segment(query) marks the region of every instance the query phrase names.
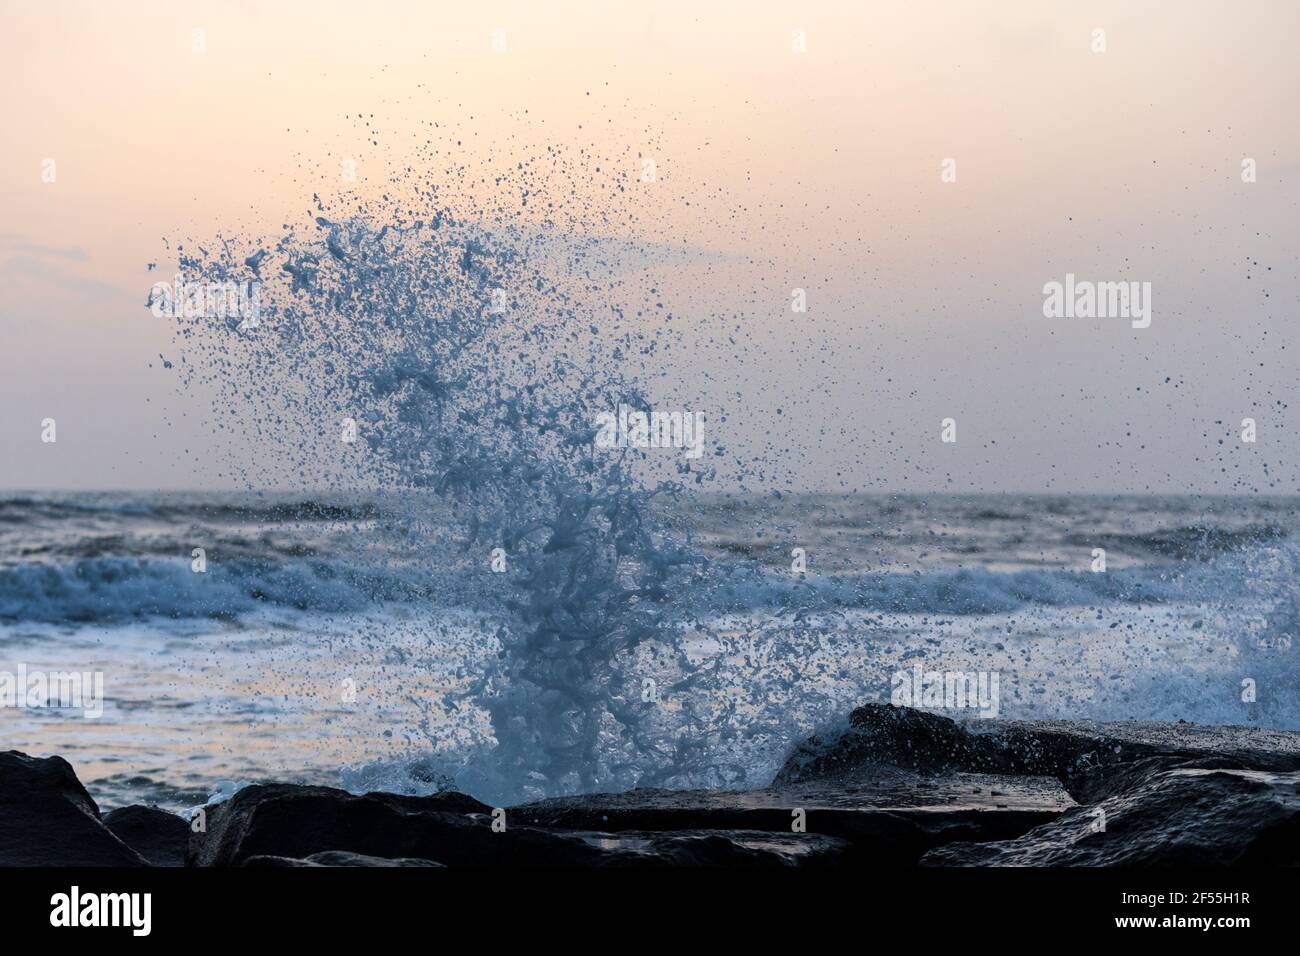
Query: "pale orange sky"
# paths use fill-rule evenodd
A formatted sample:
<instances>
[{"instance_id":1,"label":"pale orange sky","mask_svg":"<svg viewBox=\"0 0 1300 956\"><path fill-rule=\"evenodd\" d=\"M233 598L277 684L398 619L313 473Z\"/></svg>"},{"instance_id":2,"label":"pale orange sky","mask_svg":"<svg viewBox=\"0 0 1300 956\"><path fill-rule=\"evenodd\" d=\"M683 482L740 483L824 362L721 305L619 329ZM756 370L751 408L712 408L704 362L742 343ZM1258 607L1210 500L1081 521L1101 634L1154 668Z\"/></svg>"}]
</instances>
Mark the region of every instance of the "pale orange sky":
<instances>
[{"instance_id":1,"label":"pale orange sky","mask_svg":"<svg viewBox=\"0 0 1300 956\"><path fill-rule=\"evenodd\" d=\"M1278 2L702 3L26 3L0 2L0 80L5 148L0 154L0 436L3 488L204 486L206 471L176 450L205 444L199 412L177 425L185 400L155 367L171 332L143 308L153 260L170 276L164 240L299 222L314 192L338 191L340 158L355 158L362 190L380 190L434 123L461 143L460 162L487 175L557 144L629 159L643 148L657 159L662 191L641 196L645 241L682 242L732 257L733 270L681 271L668 281L687 317L745 309L765 352L717 369L711 394L683 359L682 386L705 408L732 402L750 411L728 444L768 442L764 418L798 389L813 389L786 441L796 482L833 489L846 471L856 487L1036 490L1215 489L1225 466L1294 493L1300 457L1295 330L1300 142L1295 116L1300 3ZM1155 322L1144 334L1094 326L1049 327L1041 317L1041 286L1065 273L1152 281L1157 291ZM1259 462L1224 461L1217 442L1246 414L1261 419ZM951 413L971 426L942 466L927 458L938 420ZM814 289L807 317L787 314L790 287ZM39 420L51 414L61 423L58 448L39 444ZM1242 157L1258 161L1258 182L1240 182ZM370 144L356 116L372 117L380 145ZM944 158L957 160L957 182L939 181ZM1106 53L1089 50L1094 28L1106 30ZM792 30L806 30L807 53L791 51ZM735 389L759 380L770 388L736 399ZM41 181L43 160L55 160L56 182ZM496 28L505 30L506 52L491 50ZM205 52L193 51L193 30L204 30Z\"/></svg>"}]
</instances>

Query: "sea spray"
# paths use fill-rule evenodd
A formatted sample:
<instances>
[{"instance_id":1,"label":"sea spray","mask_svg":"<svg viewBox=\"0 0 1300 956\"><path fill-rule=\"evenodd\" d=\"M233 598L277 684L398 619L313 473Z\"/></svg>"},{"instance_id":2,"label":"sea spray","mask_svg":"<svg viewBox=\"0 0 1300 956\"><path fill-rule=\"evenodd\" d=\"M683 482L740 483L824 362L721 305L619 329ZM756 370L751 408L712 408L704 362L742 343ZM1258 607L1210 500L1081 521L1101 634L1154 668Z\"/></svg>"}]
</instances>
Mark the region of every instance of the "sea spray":
<instances>
[{"instance_id":1,"label":"sea spray","mask_svg":"<svg viewBox=\"0 0 1300 956\"><path fill-rule=\"evenodd\" d=\"M696 669L679 645L680 630L664 626L664 608L705 562L655 521L650 500L678 492L674 481L647 487L632 475L634 450L596 447L592 411L618 403L647 404L612 353L645 347L648 337L640 329L590 336L599 309L572 293L573 279L551 261L545 274L516 246L438 209L419 219L391 213L381 225L363 215L340 221L318 215L304 237L291 231L271 247L223 240L217 253L181 253L182 269L197 282L225 281L252 271L263 283L260 327L251 332L234 324L181 320L191 367L247 396L272 420L291 415L319 420L326 434L300 452L305 473L328 461L327 483L370 482L385 490L390 508L409 490L429 488L456 506L458 529L425 522L416 497L399 520L418 547L463 547L467 554L503 548L508 567L498 663L461 692L490 715L495 742L488 752L468 756L458 771L477 792L511 797L630 786L673 770L692 745L678 740L673 723L691 711L642 697L644 680L662 679L666 698L680 694ZM354 413L369 456L340 462L321 452L336 419Z\"/></svg>"}]
</instances>

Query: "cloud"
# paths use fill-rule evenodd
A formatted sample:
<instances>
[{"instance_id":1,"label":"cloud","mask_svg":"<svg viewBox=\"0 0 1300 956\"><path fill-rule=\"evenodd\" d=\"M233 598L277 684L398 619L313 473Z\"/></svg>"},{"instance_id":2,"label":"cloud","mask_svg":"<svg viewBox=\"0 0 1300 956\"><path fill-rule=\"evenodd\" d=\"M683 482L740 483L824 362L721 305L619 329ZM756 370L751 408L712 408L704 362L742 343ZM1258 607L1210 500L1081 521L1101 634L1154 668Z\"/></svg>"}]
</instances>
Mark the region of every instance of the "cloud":
<instances>
[{"instance_id":1,"label":"cloud","mask_svg":"<svg viewBox=\"0 0 1300 956\"><path fill-rule=\"evenodd\" d=\"M47 290L52 286L61 292L88 298L120 297L123 293L121 289L107 282L81 275L60 266L57 259L53 261L38 255L19 253L0 261L0 278L13 281L35 280L43 284Z\"/></svg>"},{"instance_id":2,"label":"cloud","mask_svg":"<svg viewBox=\"0 0 1300 956\"><path fill-rule=\"evenodd\" d=\"M39 259L54 259L63 261L84 262L90 259L88 251L80 246L56 247L33 243L23 237L13 234L0 233L0 248L7 252Z\"/></svg>"},{"instance_id":3,"label":"cloud","mask_svg":"<svg viewBox=\"0 0 1300 956\"><path fill-rule=\"evenodd\" d=\"M62 298L76 304L91 302L96 307L102 307L105 303L122 299L124 292L121 288L103 280L84 274L84 265L92 259L84 247L45 245L13 233L0 233L0 279L6 287L6 300L0 303L0 317L9 325L32 320L35 314L48 309L51 303ZM42 304L28 314L27 303Z\"/></svg>"}]
</instances>

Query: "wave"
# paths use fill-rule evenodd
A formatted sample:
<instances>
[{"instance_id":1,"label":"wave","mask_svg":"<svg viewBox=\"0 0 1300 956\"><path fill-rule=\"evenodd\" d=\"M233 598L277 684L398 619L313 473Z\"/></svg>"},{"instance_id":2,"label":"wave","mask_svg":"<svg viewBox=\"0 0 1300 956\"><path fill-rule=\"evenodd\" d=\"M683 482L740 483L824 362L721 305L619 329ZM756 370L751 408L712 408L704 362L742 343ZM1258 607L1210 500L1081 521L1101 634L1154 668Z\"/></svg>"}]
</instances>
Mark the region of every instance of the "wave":
<instances>
[{"instance_id":1,"label":"wave","mask_svg":"<svg viewBox=\"0 0 1300 956\"><path fill-rule=\"evenodd\" d=\"M1205 557L1240 550L1248 547L1282 542L1288 538L1287 530L1278 525L1261 525L1232 529L1202 525L1188 525L1135 534L1096 534L1086 537L1071 535L1068 539L1072 544L1091 547L1101 547L1121 553L1158 557L1178 561Z\"/></svg>"},{"instance_id":2,"label":"wave","mask_svg":"<svg viewBox=\"0 0 1300 956\"><path fill-rule=\"evenodd\" d=\"M756 573L753 568L736 568L712 593L716 610L736 612L753 611L802 612L853 609L906 614L970 615L1004 613L1035 605L1051 607L1160 603L1196 597L1201 574L1158 568L1140 568L1100 573L1058 570L999 572L975 569L812 577L802 580L771 571Z\"/></svg>"},{"instance_id":3,"label":"wave","mask_svg":"<svg viewBox=\"0 0 1300 956\"><path fill-rule=\"evenodd\" d=\"M323 560L282 562L245 560L209 562L207 572L194 572L188 562L102 557L55 565L24 565L0 570L0 620L48 623L114 623L155 618L234 618L275 607L300 611L333 612L357 611L393 602L476 607L491 591L481 573L408 567L387 568Z\"/></svg>"},{"instance_id":4,"label":"wave","mask_svg":"<svg viewBox=\"0 0 1300 956\"><path fill-rule=\"evenodd\" d=\"M95 623L152 618L231 618L276 606L303 611L342 612L375 608L387 603L431 603L439 607L481 609L500 594L497 577L479 568L438 568L427 565L390 565L322 558L279 560L240 558L209 563L207 572L195 573L186 561L100 555L59 564L30 564L0 569L0 620ZM696 583L689 591L658 599L665 613L677 618L741 612L802 613L860 610L884 613L966 615L1003 613L1034 606L1052 607L1157 603L1199 599L1210 580L1223 584L1215 569L1136 568L1099 574L1059 570L998 572L976 569L795 578L759 565L715 562L700 566Z\"/></svg>"},{"instance_id":5,"label":"wave","mask_svg":"<svg viewBox=\"0 0 1300 956\"><path fill-rule=\"evenodd\" d=\"M45 520L69 519L91 515L214 522L287 523L298 522L368 522L383 515L382 509L372 502L344 503L306 498L256 504L244 503L224 503L208 499L151 501L121 500L100 501L68 498L16 496L0 499L0 522L17 525Z\"/></svg>"}]
</instances>

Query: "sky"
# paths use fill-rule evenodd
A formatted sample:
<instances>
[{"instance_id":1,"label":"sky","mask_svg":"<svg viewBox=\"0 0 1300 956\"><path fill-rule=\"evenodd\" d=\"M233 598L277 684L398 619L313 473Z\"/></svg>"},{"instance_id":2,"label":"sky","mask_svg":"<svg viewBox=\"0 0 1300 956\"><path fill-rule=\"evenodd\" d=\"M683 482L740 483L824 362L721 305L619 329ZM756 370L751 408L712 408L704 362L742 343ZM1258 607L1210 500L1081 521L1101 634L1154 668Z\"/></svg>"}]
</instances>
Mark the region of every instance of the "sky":
<instances>
[{"instance_id":1,"label":"sky","mask_svg":"<svg viewBox=\"0 0 1300 956\"><path fill-rule=\"evenodd\" d=\"M1300 492L1300 364L1293 335L1300 296L1300 125L1295 122L1300 5L1291 0L1108 2L600 3L115 2L0 3L0 489L222 488L209 396L181 389L161 359L174 355L173 329L143 306L152 283L175 272L175 242L308 220L312 195L338 191L341 162L354 162L360 190L383 191L394 168L418 161L430 138L452 145L462 176L427 170L491 209L493 173L559 145L633 165L654 157L658 178L635 200L646 215L609 224L610 243L689 247L692 257L649 266L684 331L660 378L664 398L710 415L713 437L740 456L765 455L781 488L827 491ZM1125 317L1046 318L1044 285L1077 279L1150 283L1151 325L1138 329ZM742 348L694 347L722 328L741 332ZM58 442L41 442L44 419L56 419ZM1241 441L1243 419L1256 421L1256 442ZM791 311L793 289L805 290L807 311ZM940 439L946 418L956 422L956 442ZM716 487L736 482L723 463Z\"/></svg>"}]
</instances>

